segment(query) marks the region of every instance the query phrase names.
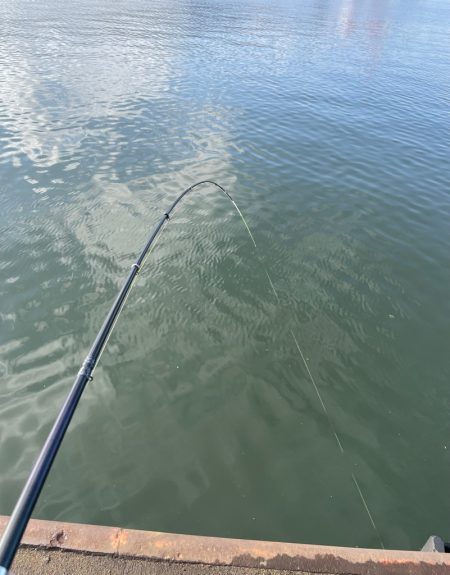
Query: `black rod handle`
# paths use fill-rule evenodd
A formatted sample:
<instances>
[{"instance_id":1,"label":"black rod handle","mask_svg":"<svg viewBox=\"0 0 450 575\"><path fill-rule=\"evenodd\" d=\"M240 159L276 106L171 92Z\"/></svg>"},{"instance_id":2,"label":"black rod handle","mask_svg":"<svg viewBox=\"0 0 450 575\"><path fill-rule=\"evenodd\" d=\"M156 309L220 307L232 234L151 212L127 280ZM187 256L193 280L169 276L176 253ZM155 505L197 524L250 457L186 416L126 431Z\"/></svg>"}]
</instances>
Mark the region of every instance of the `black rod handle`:
<instances>
[{"instance_id":1,"label":"black rod handle","mask_svg":"<svg viewBox=\"0 0 450 575\"><path fill-rule=\"evenodd\" d=\"M28 522L48 475L62 441L70 423L79 401L88 381L92 380L92 374L138 273L139 266L134 264L113 305L109 312L99 333L80 370L37 460L17 502L0 542L0 575L7 572L13 560Z\"/></svg>"},{"instance_id":2,"label":"black rod handle","mask_svg":"<svg viewBox=\"0 0 450 575\"><path fill-rule=\"evenodd\" d=\"M13 560L30 517L44 484L63 438L85 387L90 378L85 373L80 373L77 377L45 443L19 498L5 530L0 545L0 575L6 574Z\"/></svg>"}]
</instances>

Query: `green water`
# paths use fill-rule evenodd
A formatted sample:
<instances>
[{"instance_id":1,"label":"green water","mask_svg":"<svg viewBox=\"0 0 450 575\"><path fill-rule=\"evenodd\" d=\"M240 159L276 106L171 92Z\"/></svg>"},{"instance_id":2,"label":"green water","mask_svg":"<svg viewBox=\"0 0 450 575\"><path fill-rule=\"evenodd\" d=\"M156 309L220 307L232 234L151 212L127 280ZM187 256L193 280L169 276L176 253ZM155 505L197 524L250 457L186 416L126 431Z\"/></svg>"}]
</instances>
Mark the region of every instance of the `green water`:
<instances>
[{"instance_id":1,"label":"green water","mask_svg":"<svg viewBox=\"0 0 450 575\"><path fill-rule=\"evenodd\" d=\"M0 2L0 513L8 514L109 306L153 225L182 189L201 179L213 179L228 189L243 212L257 244L257 253L236 211L223 195L205 186L189 198L166 229L132 293L91 384L86 391L34 514L41 518L210 535L378 547L419 548L432 532L450 539L450 390L450 191L450 4L445 0L219 0L33 2ZM279 297L278 302L267 279L267 270Z\"/></svg>"}]
</instances>

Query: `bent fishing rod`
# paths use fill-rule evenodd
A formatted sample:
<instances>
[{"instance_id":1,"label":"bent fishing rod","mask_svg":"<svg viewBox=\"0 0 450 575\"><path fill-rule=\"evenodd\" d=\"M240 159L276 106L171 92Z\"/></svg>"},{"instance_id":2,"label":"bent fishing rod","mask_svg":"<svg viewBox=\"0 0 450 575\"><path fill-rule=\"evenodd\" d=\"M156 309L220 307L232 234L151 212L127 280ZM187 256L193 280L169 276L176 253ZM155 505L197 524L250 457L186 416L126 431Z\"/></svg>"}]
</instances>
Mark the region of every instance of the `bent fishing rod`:
<instances>
[{"instance_id":1,"label":"bent fishing rod","mask_svg":"<svg viewBox=\"0 0 450 575\"><path fill-rule=\"evenodd\" d=\"M189 187L178 196L171 206L163 215L151 234L144 248L131 268L131 270L105 319L62 407L16 504L0 542L0 575L7 575L29 520L55 458L79 401L87 383L93 379L93 373L137 276L142 268L153 244L172 214L176 207L186 195L199 186L205 184L213 185L230 199L248 229L247 225L239 209L230 194L218 184L209 180L203 180Z\"/></svg>"}]
</instances>

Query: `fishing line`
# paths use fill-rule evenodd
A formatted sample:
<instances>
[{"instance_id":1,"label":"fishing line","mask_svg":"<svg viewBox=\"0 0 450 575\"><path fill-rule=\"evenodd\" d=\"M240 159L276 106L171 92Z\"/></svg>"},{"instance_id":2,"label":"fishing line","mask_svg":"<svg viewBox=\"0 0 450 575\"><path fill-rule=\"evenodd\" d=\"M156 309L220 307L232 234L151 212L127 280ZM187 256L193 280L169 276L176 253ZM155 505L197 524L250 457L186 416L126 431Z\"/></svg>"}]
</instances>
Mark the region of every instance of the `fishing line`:
<instances>
[{"instance_id":1,"label":"fishing line","mask_svg":"<svg viewBox=\"0 0 450 575\"><path fill-rule=\"evenodd\" d=\"M345 453L342 443L338 435L332 418L327 408L314 378L300 346L294 332L290 329L290 333L293 340L304 365L310 380L313 386L332 432L336 440L337 445L341 454L344 455ZM371 513L359 483L354 472L351 472L352 479L367 515L381 547L385 548L382 538ZM252 234L241 212L236 206L243 220L248 231L253 244L257 252L257 258L266 274L268 281L278 303L281 304L281 300L270 275L265 266L262 259L258 253L256 243Z\"/></svg>"}]
</instances>

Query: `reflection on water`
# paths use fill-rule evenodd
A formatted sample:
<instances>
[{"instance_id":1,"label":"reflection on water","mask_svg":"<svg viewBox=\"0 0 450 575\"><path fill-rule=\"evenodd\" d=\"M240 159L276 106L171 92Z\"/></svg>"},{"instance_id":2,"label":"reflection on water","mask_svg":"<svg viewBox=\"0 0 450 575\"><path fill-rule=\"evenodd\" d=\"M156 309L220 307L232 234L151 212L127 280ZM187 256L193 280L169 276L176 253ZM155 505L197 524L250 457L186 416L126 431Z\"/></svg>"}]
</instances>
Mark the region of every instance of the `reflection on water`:
<instances>
[{"instance_id":1,"label":"reflection on water","mask_svg":"<svg viewBox=\"0 0 450 575\"><path fill-rule=\"evenodd\" d=\"M445 494L449 479L448 430L449 252L449 36L450 8L445 0L421 2L381 0L263 0L83 1L76 4L14 2L0 5L0 253L0 513L8 513L106 311L152 225L180 191L198 180L213 179L228 189L243 210L280 299L278 305L246 231L229 202L211 189L197 190L168 226L129 300L93 382L86 392L35 513L40 517L202 534L366 546L380 545L350 477L355 476L387 547L418 548L432 532L449 538ZM343 460L291 334L296 337L345 449Z\"/></svg>"}]
</instances>

